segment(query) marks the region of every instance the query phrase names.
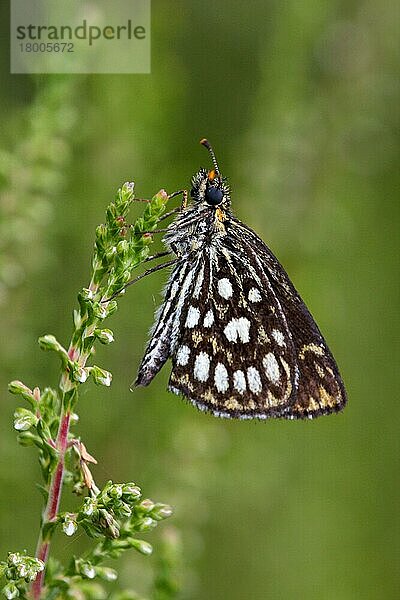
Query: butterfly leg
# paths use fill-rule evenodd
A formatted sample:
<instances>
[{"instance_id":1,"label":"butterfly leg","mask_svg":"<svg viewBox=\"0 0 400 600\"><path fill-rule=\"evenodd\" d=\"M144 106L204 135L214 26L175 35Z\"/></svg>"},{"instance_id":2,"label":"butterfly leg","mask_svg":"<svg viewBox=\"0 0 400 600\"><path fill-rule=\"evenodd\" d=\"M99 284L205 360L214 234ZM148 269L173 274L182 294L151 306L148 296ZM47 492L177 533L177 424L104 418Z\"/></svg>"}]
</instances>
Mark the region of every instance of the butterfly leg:
<instances>
[{"instance_id":1,"label":"butterfly leg","mask_svg":"<svg viewBox=\"0 0 400 600\"><path fill-rule=\"evenodd\" d=\"M173 265L178 262L179 258L175 258L175 259L168 261L148 269L138 276L131 280L126 284L119 290L113 294L108 298L102 300L101 302L103 303L111 301L127 288L140 280L146 276L151 274L162 269Z\"/></svg>"},{"instance_id":2,"label":"butterfly leg","mask_svg":"<svg viewBox=\"0 0 400 600\"><path fill-rule=\"evenodd\" d=\"M181 207L177 207L172 210L166 213L160 218L158 222L160 222L177 213L181 211Z\"/></svg>"},{"instance_id":3,"label":"butterfly leg","mask_svg":"<svg viewBox=\"0 0 400 600\"><path fill-rule=\"evenodd\" d=\"M177 258L175 258L171 260L158 265L144 271L144 272L133 279L126 284L125 285L123 289L125 289L143 278L148 275L152 274L152 273L167 267L171 266L180 260Z\"/></svg>"},{"instance_id":4,"label":"butterfly leg","mask_svg":"<svg viewBox=\"0 0 400 600\"><path fill-rule=\"evenodd\" d=\"M162 252L160 252L145 258L143 262L148 262L165 256L170 255L170 252L166 251Z\"/></svg>"},{"instance_id":5,"label":"butterfly leg","mask_svg":"<svg viewBox=\"0 0 400 600\"><path fill-rule=\"evenodd\" d=\"M159 228L161 229L156 229L149 231L144 231L134 232L134 235L139 235L139 236L152 234L163 233L167 232L169 230L166 228Z\"/></svg>"},{"instance_id":6,"label":"butterfly leg","mask_svg":"<svg viewBox=\"0 0 400 600\"><path fill-rule=\"evenodd\" d=\"M183 189L184 190L181 190L174 192L168 196L168 199L171 199L178 195L182 194L182 200L180 208L180 210L184 210L182 209L186 208L188 199L188 194L187 190Z\"/></svg>"},{"instance_id":7,"label":"butterfly leg","mask_svg":"<svg viewBox=\"0 0 400 600\"><path fill-rule=\"evenodd\" d=\"M183 190L183 194L181 206L181 210L184 210L186 208L188 200L188 194L187 190Z\"/></svg>"}]
</instances>

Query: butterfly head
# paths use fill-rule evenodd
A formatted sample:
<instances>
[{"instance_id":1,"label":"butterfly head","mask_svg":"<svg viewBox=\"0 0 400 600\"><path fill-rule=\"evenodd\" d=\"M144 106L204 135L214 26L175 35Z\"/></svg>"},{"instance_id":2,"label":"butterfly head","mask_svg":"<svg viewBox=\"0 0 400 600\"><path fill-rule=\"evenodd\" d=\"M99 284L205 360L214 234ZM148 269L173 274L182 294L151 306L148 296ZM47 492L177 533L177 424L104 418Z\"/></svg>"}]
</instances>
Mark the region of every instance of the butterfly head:
<instances>
[{"instance_id":1,"label":"butterfly head","mask_svg":"<svg viewBox=\"0 0 400 600\"><path fill-rule=\"evenodd\" d=\"M230 205L229 187L226 183L226 178L222 178L214 152L208 140L203 139L199 142L205 146L210 153L213 164L213 169L209 170L201 169L196 173L192 179L192 188L190 193L195 202L203 204L211 208L218 208L227 209Z\"/></svg>"}]
</instances>

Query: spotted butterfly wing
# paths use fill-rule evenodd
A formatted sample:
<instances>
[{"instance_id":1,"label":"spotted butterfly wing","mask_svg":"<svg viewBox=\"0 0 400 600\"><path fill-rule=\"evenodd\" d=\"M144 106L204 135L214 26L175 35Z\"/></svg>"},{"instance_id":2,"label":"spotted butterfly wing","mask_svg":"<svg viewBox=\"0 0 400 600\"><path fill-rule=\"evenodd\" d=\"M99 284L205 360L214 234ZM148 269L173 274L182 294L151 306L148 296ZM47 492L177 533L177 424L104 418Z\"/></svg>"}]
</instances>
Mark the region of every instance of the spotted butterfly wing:
<instances>
[{"instance_id":1,"label":"spotted butterfly wing","mask_svg":"<svg viewBox=\"0 0 400 600\"><path fill-rule=\"evenodd\" d=\"M183 211L169 229L165 239L167 246L177 254L177 261L166 287L164 301L157 314L151 337L139 370L136 385L147 385L170 357L173 366L168 390L182 395L199 408L220 417L241 418L309 418L341 410L346 401L345 390L335 362L316 324L283 268L262 240L250 229L234 217L230 210L229 188L219 175L217 163L212 152L215 169L209 172L202 170L192 179L194 203Z\"/></svg>"},{"instance_id":2,"label":"spotted butterfly wing","mask_svg":"<svg viewBox=\"0 0 400 600\"><path fill-rule=\"evenodd\" d=\"M288 407L278 415L287 418L312 418L319 415L337 412L343 408L346 402L346 393L337 365L316 323L289 278L283 267L262 240L248 227L234 219L232 237L237 248L242 248L248 271L254 270L260 274L260 280L267 280L283 315L288 329L288 339L282 339L283 343L291 345L294 359L293 364L295 372L295 384ZM276 335L276 330L271 333Z\"/></svg>"},{"instance_id":3,"label":"spotted butterfly wing","mask_svg":"<svg viewBox=\"0 0 400 600\"><path fill-rule=\"evenodd\" d=\"M188 302L182 315L181 326L172 355L173 368L168 389L177 393L181 393L200 409L207 410L218 416L242 418L262 418L267 415L277 415L282 407L287 405L295 385L296 371L289 368L294 359L292 345L283 341L289 339L289 334L275 297L262 286L259 277L246 271L244 264L233 259L227 250L210 247L202 255Z\"/></svg>"}]
</instances>

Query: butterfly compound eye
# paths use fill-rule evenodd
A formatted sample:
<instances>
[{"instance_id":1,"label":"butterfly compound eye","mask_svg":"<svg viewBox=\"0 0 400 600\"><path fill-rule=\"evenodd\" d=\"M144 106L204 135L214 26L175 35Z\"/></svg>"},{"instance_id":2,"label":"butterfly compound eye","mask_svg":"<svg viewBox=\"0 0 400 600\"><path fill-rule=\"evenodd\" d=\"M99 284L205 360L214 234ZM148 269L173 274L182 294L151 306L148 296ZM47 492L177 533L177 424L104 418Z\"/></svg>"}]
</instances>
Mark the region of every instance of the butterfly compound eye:
<instances>
[{"instance_id":1,"label":"butterfly compound eye","mask_svg":"<svg viewBox=\"0 0 400 600\"><path fill-rule=\"evenodd\" d=\"M215 206L221 203L223 198L223 194L222 190L217 188L213 186L209 186L206 191L205 198L208 204L212 205L210 206Z\"/></svg>"}]
</instances>

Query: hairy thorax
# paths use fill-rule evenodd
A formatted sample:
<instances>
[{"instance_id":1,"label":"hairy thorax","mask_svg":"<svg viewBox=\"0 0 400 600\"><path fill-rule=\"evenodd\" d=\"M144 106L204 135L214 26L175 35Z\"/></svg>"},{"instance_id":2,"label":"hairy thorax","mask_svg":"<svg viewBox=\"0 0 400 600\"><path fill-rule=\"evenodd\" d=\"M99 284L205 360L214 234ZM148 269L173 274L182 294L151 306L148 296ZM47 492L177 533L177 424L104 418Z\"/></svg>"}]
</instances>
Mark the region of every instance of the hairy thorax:
<instances>
[{"instance_id":1,"label":"hairy thorax","mask_svg":"<svg viewBox=\"0 0 400 600\"><path fill-rule=\"evenodd\" d=\"M221 237L226 235L226 226L229 220L227 212L220 208L214 208L193 206L184 210L179 216L176 221L171 224L163 240L167 247L179 257L183 257L203 249L213 244L218 242Z\"/></svg>"}]
</instances>

